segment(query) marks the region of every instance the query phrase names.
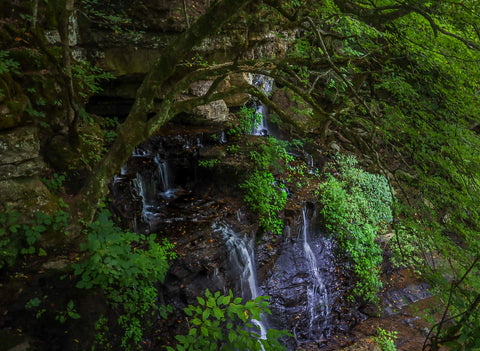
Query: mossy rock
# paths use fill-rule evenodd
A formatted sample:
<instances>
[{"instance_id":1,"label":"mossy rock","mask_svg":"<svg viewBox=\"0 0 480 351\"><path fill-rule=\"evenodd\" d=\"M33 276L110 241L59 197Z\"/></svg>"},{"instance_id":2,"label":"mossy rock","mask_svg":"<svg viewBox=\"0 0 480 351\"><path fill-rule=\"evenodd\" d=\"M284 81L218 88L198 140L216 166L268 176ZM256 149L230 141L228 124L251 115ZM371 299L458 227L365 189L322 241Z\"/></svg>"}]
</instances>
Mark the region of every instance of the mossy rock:
<instances>
[{"instance_id":1,"label":"mossy rock","mask_svg":"<svg viewBox=\"0 0 480 351\"><path fill-rule=\"evenodd\" d=\"M24 112L28 105L28 99L22 92L20 85L14 81L10 74L4 74L0 76L0 88L3 96L0 96L0 119L0 130L7 129L32 122L32 118Z\"/></svg>"},{"instance_id":2,"label":"mossy rock","mask_svg":"<svg viewBox=\"0 0 480 351\"><path fill-rule=\"evenodd\" d=\"M22 213L28 216L39 211L48 214L54 214L60 210L58 200L46 187L40 180L38 177L29 177L27 178L21 178L4 180L0 181L0 211L4 212L8 209Z\"/></svg>"},{"instance_id":3,"label":"mossy rock","mask_svg":"<svg viewBox=\"0 0 480 351\"><path fill-rule=\"evenodd\" d=\"M103 131L97 123L91 123L87 123L79 127L79 135L77 143L73 144L71 137L64 135L56 135L51 141L45 151L45 157L56 170L61 172L65 171L72 176L70 181L76 181L72 178L83 178L91 172L93 166L100 160L103 150Z\"/></svg>"}]
</instances>

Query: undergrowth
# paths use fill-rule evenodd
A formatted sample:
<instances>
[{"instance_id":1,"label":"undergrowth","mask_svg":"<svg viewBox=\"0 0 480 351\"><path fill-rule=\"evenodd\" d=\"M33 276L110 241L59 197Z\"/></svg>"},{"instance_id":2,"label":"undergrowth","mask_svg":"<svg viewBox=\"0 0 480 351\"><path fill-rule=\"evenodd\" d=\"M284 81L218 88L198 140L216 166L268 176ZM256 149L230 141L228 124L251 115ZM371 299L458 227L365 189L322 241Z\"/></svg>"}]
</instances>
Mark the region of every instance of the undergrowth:
<instances>
[{"instance_id":1,"label":"undergrowth","mask_svg":"<svg viewBox=\"0 0 480 351\"><path fill-rule=\"evenodd\" d=\"M361 296L368 301L374 302L378 301L377 294L382 286L380 278L380 265L382 261L382 250L375 240L380 232L385 230L388 224L392 219L392 196L387 179L383 176L369 173L357 167L357 160L351 156L338 156L336 160L338 167L338 176L327 174L327 180L320 187L320 201L323 205L322 212L325 222L326 228L337 237L341 248L349 259L354 262L354 271L358 279L353 291L354 295Z\"/></svg>"}]
</instances>

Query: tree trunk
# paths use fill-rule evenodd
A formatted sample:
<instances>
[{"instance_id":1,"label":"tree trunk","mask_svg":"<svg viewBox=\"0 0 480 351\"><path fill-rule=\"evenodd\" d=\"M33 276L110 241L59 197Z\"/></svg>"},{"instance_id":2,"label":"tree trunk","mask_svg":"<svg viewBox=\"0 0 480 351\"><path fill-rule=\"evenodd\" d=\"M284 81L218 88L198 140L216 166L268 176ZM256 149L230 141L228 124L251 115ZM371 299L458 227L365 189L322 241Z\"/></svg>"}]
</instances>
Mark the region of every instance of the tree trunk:
<instances>
[{"instance_id":1,"label":"tree trunk","mask_svg":"<svg viewBox=\"0 0 480 351\"><path fill-rule=\"evenodd\" d=\"M75 99L75 93L73 83L73 76L71 64L71 60L69 28L69 22L74 12L74 0L65 0L65 2L59 2L63 5L58 22L58 27L61 40L63 74L66 86L67 104L66 108L69 130L69 135L73 144L77 141L78 137L77 131L78 117L78 108Z\"/></svg>"}]
</instances>

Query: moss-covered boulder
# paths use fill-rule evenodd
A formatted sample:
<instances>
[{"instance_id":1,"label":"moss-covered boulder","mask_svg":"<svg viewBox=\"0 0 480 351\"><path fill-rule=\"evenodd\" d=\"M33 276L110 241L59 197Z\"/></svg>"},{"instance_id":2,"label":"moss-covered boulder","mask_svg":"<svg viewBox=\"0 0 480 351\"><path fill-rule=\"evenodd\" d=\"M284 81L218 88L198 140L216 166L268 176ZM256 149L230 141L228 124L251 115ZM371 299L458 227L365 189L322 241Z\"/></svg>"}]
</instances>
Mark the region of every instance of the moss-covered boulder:
<instances>
[{"instance_id":1,"label":"moss-covered boulder","mask_svg":"<svg viewBox=\"0 0 480 351\"><path fill-rule=\"evenodd\" d=\"M45 150L45 157L53 168L60 172L68 172L73 178L82 179L91 171L93 166L100 160L103 152L103 134L102 130L98 124L93 122L86 123L79 127L79 136L77 140L73 140L67 135L57 135L52 139Z\"/></svg>"},{"instance_id":2,"label":"moss-covered boulder","mask_svg":"<svg viewBox=\"0 0 480 351\"><path fill-rule=\"evenodd\" d=\"M58 199L50 193L50 192L38 177L29 177L27 178L23 178L3 180L0 181L0 211L4 212L9 209L30 215L35 212L40 211L49 214L53 214L59 211L60 207L58 203Z\"/></svg>"},{"instance_id":3,"label":"moss-covered boulder","mask_svg":"<svg viewBox=\"0 0 480 351\"><path fill-rule=\"evenodd\" d=\"M39 174L46 166L39 154L40 147L37 135L37 130L35 126L31 125L0 132L0 180L4 180L13 178L34 176Z\"/></svg>"}]
</instances>

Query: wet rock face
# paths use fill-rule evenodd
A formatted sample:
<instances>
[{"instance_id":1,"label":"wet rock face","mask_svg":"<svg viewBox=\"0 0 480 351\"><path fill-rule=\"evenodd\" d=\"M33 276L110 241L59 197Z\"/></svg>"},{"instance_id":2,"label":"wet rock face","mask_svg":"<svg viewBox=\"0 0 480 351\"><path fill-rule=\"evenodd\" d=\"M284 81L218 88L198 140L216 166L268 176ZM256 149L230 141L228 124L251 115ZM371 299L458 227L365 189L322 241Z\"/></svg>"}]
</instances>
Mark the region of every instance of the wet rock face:
<instances>
[{"instance_id":1,"label":"wet rock face","mask_svg":"<svg viewBox=\"0 0 480 351\"><path fill-rule=\"evenodd\" d=\"M265 295L271 296L270 307L272 314L269 319L271 326L277 329L286 329L295 335L295 339L291 339L289 347L295 349L310 343L328 345L332 336L342 334L348 331L355 320L361 317L354 307L348 314L348 307L345 301L345 294L349 288L348 284L340 274L341 263L336 259L334 242L321 231L317 224L317 219L314 209L309 209L307 217L302 218L302 213L297 213L294 221L283 237L280 244L270 250L274 262L266 269L260 268L264 273L263 283L261 287ZM315 259L315 267L309 260L304 235L305 218L307 222L307 243ZM262 250L261 244L258 251Z\"/></svg>"},{"instance_id":2,"label":"wet rock face","mask_svg":"<svg viewBox=\"0 0 480 351\"><path fill-rule=\"evenodd\" d=\"M179 256L172 264L162 290L161 300L175 307L174 316L165 322L163 340L169 340L174 334L185 332L183 308L196 302L196 297L202 295L206 289L227 293L230 288L236 296L246 295L250 299L252 290L242 281L246 275L241 265L245 260L232 258L236 250L227 244L226 238L218 228L218 223L226 223L231 230L250 243L257 239L252 260L255 271L258 295L271 296L270 302L273 315L268 317L266 322L269 327L288 330L297 336L298 345L292 338L289 347L293 349L306 342L324 343L331 335L347 331L358 315L347 312L343 294L349 287L339 283L338 269L339 263L335 260L333 244L320 232L313 205L308 208L308 242L313 254L317 259L316 274L307 258L303 233L305 222L300 205L289 214L290 229L281 236L266 235L259 239L255 237L258 229L253 218L245 211L241 196L232 192L238 182L238 176L222 177L223 186L219 186L216 177L201 175L201 167L197 167L198 158L208 156L212 149L221 150L221 143L209 143L207 135L191 134L188 138L172 132L169 136L156 137L140 146L112 185L115 211L119 217L126 218L132 227L136 222L136 229L145 232L155 232L160 237L167 237L175 246ZM166 161L170 169L170 187L175 190L172 197L165 197L166 188L158 170ZM140 177L151 182L143 184L144 189L150 189L141 196L133 183ZM315 288L311 281L317 273L322 277L322 286ZM324 306L317 296L324 293L329 296ZM309 294L317 298L312 301ZM149 206L146 213L144 206Z\"/></svg>"}]
</instances>

